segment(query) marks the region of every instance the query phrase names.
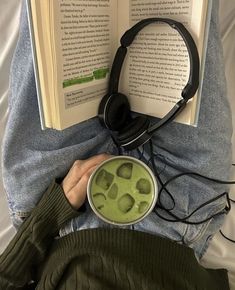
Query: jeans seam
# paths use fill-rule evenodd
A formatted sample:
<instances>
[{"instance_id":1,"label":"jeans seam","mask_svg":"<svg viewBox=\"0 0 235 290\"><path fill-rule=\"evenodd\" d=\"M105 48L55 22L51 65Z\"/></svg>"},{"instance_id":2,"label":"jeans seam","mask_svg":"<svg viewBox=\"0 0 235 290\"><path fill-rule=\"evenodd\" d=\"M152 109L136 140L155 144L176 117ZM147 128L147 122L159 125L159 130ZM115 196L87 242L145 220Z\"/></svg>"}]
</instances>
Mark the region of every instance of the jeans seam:
<instances>
[{"instance_id":1,"label":"jeans seam","mask_svg":"<svg viewBox=\"0 0 235 290\"><path fill-rule=\"evenodd\" d=\"M205 233L209 225L214 218L213 216L209 221L204 224L201 229L195 237L189 241L187 241L187 245L191 245L201 239L201 238ZM218 207L216 211L215 211L213 215L215 215L219 213L220 212L222 212L222 209L225 208L226 204L227 203L222 203L220 207ZM209 212L208 216L213 213L213 209ZM190 225L186 228L187 230L185 231L189 231L188 230L190 226Z\"/></svg>"}]
</instances>

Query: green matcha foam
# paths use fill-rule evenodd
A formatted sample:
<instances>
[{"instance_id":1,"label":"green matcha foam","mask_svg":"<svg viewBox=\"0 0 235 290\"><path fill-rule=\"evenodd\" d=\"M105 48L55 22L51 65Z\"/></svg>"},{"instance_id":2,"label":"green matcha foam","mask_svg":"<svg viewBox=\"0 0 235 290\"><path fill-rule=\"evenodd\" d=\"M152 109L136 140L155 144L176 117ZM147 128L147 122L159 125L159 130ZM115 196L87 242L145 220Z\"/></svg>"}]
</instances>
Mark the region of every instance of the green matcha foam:
<instances>
[{"instance_id":1,"label":"green matcha foam","mask_svg":"<svg viewBox=\"0 0 235 290\"><path fill-rule=\"evenodd\" d=\"M88 185L88 198L91 206L94 211L99 217L107 222L114 224L125 225L135 223L144 218L153 208L156 202L157 196L157 187L155 178L150 169L142 162L134 158L125 156L117 156L119 157L114 157L102 163L91 176Z\"/></svg>"}]
</instances>

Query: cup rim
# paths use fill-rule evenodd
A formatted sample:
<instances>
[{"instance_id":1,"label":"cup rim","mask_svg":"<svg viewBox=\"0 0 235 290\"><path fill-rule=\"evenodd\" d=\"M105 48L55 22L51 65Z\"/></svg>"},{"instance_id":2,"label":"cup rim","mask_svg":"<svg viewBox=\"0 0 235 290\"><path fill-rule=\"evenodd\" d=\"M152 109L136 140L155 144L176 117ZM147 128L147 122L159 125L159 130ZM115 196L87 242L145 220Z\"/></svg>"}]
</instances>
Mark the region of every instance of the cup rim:
<instances>
[{"instance_id":1,"label":"cup rim","mask_svg":"<svg viewBox=\"0 0 235 290\"><path fill-rule=\"evenodd\" d=\"M87 188L87 195L89 204L91 207L93 211L98 217L104 221L109 224L120 226L126 226L135 224L141 221L142 220L151 213L156 204L158 196L158 187L157 182L152 170L142 161L134 157L130 156L120 155L122 156L115 156L108 159L102 162L94 171L91 175L88 181ZM90 190L93 177L94 177L97 172L103 165L117 159L123 159L130 160L139 164L145 168L150 175L152 180L153 186L153 190L154 194L151 205L144 215L131 222L119 222L110 220L99 213L95 206L94 205L91 196L91 190Z\"/></svg>"}]
</instances>

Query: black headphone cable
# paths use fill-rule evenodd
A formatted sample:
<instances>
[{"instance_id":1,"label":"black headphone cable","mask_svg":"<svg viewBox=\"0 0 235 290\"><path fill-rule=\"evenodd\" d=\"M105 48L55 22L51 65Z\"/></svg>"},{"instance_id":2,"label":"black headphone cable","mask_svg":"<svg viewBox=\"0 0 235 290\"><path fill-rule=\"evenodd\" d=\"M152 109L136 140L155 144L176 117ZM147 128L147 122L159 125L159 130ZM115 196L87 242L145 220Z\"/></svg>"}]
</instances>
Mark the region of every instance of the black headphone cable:
<instances>
[{"instance_id":1,"label":"black headphone cable","mask_svg":"<svg viewBox=\"0 0 235 290\"><path fill-rule=\"evenodd\" d=\"M208 221L212 218L221 214L222 213L218 213L204 220L197 222L191 222L187 220L196 212L200 209L209 204L223 197L224 196L226 196L228 204L229 205L225 208L228 214L229 210L230 212L231 206L230 199L228 194L229 193L225 192L218 196L204 203L197 208L190 214L187 216L183 218L181 218L177 216L170 211L175 207L168 209L163 206L161 202L158 202L157 206L158 208L163 210L168 213L168 214L174 218L174 220L163 217L158 211L157 213L157 208L154 210L157 215L161 218L167 221L172 222L182 222L186 224L195 224L195 225L207 222ZM235 181L225 181L207 177L195 172L187 172L178 174L169 179L164 183L162 181L157 171L156 166L154 161L153 146L151 139L149 142L150 146L150 153L151 157L150 158L152 165L154 173L158 179L160 184L161 184L161 188L159 192L159 201L160 201L163 190L167 192L174 204L175 206L175 201L172 195L166 187L169 183L178 178L182 176L188 175L195 176L206 179L212 181L216 183L225 184L235 184Z\"/></svg>"},{"instance_id":2,"label":"black headphone cable","mask_svg":"<svg viewBox=\"0 0 235 290\"><path fill-rule=\"evenodd\" d=\"M227 236L221 231L223 230L221 230L219 231L223 238L224 238L230 242L233 243L235 243L235 240L233 240ZM229 200L233 203L235 203L235 200L231 199ZM232 166L235 166L235 164L232 164Z\"/></svg>"}]
</instances>

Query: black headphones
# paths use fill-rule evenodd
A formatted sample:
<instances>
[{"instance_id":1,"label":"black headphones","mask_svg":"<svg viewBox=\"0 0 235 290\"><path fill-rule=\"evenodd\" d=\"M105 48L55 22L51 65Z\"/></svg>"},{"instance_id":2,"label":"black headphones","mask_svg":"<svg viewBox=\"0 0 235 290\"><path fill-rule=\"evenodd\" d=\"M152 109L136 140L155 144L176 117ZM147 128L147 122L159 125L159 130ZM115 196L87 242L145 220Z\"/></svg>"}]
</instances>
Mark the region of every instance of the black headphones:
<instances>
[{"instance_id":1,"label":"black headphones","mask_svg":"<svg viewBox=\"0 0 235 290\"><path fill-rule=\"evenodd\" d=\"M98 111L98 116L102 125L112 131L116 131L111 134L116 144L127 150L132 150L144 144L149 140L154 132L174 119L185 107L189 99L191 99L195 94L198 88L199 82L199 70L200 66L199 61L199 57L196 45L191 35L184 26L184 25L174 20L163 18L149 18L141 21L125 32L120 41L121 45L118 49L115 56L111 70L109 83L108 92L101 100ZM145 116L131 117L130 105L127 98L124 94L118 92L119 82L122 67L127 53L127 49L132 43L138 33L146 26L155 22L158 23L165 23L177 30L182 37L187 47L190 61L190 72L188 81L181 94L182 98L159 122L150 126L150 120Z\"/></svg>"}]
</instances>

